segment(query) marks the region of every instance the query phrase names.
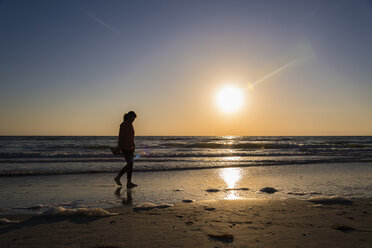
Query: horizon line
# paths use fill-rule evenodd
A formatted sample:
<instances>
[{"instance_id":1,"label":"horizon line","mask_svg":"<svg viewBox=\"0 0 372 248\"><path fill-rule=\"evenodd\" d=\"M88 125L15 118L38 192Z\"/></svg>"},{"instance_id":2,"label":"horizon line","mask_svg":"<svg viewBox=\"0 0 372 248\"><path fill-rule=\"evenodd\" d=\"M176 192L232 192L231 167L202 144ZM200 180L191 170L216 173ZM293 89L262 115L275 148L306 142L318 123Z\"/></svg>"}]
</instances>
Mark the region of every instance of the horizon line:
<instances>
[{"instance_id":1,"label":"horizon line","mask_svg":"<svg viewBox=\"0 0 372 248\"><path fill-rule=\"evenodd\" d=\"M230 136L235 137L280 137L284 136L289 137L305 137L303 136L310 137L345 137L349 136L350 137L355 136L353 137L360 136L366 136L364 137L372 136L372 134L340 134L326 135L324 134L320 135L315 134L311 135L137 135L134 137L226 137ZM0 134L0 137L90 137L115 137L119 135L44 135L33 134L31 135L19 135L11 134L7 135L3 134Z\"/></svg>"}]
</instances>

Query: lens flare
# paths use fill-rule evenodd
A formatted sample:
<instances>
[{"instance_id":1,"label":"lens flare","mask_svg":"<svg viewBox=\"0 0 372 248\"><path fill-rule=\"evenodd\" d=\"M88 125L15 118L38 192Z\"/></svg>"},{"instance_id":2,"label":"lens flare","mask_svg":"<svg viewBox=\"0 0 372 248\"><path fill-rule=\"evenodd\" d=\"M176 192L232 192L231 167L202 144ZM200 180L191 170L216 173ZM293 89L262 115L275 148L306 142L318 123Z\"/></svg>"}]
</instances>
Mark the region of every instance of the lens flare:
<instances>
[{"instance_id":1,"label":"lens flare","mask_svg":"<svg viewBox=\"0 0 372 248\"><path fill-rule=\"evenodd\" d=\"M279 73L285 70L293 65L299 61L299 59L295 59L281 66L267 74L258 80L252 83L248 83L248 87L246 87L252 91L253 91L255 86L266 80Z\"/></svg>"}]
</instances>

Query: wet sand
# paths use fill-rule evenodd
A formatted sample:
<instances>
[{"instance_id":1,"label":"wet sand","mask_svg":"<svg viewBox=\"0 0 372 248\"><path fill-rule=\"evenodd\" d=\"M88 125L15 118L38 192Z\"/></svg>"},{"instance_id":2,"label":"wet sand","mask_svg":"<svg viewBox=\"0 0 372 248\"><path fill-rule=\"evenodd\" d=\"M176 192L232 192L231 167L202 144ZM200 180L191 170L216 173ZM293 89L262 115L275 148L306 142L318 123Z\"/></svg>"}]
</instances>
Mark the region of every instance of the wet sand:
<instances>
[{"instance_id":1,"label":"wet sand","mask_svg":"<svg viewBox=\"0 0 372 248\"><path fill-rule=\"evenodd\" d=\"M188 203L177 203L173 206L165 208L155 208L147 210L131 206L106 209L111 213L118 213L118 215L102 217L86 216L50 216L28 215L9 215L3 216L10 220L19 220L19 223L7 224L0 225L0 241L2 247L369 247L372 243L372 198L365 199L352 199L352 202L323 202L319 204L305 200L291 199L255 199L233 200L199 201Z\"/></svg>"},{"instance_id":2,"label":"wet sand","mask_svg":"<svg viewBox=\"0 0 372 248\"><path fill-rule=\"evenodd\" d=\"M173 203L180 202L184 199L192 199L197 201L210 200L258 198L263 199L306 199L316 196L327 196L338 195L348 198L365 198L372 197L372 163L354 163L352 164L326 164L248 167L242 168L227 168L196 170L164 171L154 172L134 172L133 181L139 186L128 192L124 187L119 193L113 179L116 173L105 173L47 176L1 177L0 182L0 214L34 214L45 209L39 209L38 206L61 206L74 208L79 207L95 207L108 208L122 205L120 198L130 196L134 205L149 201L156 203ZM273 187L279 191L273 194L262 193L260 189L265 187ZM125 183L125 176L121 182ZM216 189L210 193L209 189Z\"/></svg>"}]
</instances>

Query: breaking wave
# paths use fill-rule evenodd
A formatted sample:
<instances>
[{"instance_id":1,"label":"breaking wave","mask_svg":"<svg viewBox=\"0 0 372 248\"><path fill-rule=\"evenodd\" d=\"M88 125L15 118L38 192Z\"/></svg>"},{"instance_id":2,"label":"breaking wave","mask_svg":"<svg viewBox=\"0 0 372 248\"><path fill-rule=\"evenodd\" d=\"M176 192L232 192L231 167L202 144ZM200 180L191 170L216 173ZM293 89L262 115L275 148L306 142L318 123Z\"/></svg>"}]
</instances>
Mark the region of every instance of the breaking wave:
<instances>
[{"instance_id":1,"label":"breaking wave","mask_svg":"<svg viewBox=\"0 0 372 248\"><path fill-rule=\"evenodd\" d=\"M148 137L136 137L135 167L136 171L157 171L228 167L263 166L272 166L294 164L372 162L372 137L294 137L288 136L264 137L225 136L203 137L197 136L193 137L185 136L150 136ZM21 137L1 136L0 141L0 176L29 175L46 175L113 172L118 170L124 163L123 156L114 156L109 149L115 146L118 137L71 136L61 137L53 136L45 137L29 136Z\"/></svg>"}]
</instances>

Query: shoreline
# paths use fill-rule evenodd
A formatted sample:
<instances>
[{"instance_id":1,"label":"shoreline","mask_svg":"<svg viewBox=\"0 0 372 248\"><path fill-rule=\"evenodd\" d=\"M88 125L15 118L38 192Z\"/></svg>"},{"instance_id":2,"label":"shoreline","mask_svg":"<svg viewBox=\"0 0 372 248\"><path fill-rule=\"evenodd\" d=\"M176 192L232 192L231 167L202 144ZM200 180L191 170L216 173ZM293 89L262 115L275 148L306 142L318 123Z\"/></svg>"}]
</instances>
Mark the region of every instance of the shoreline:
<instances>
[{"instance_id":1,"label":"shoreline","mask_svg":"<svg viewBox=\"0 0 372 248\"><path fill-rule=\"evenodd\" d=\"M327 196L338 195L349 198L361 198L372 197L371 163L356 163L352 165L348 164L291 165L285 166L267 167L225 168L202 170L165 171L161 173L157 172L133 172L133 182L139 186L129 190L116 187L114 181L115 173L104 173L69 175L47 176L15 177L1 178L0 183L0 214L9 213L20 214L42 209L37 206L61 206L69 208L76 207L95 207L106 208L121 205L123 198L130 198L135 205L145 202L164 203L172 203L179 202L184 199L201 200L212 200L248 198L289 199L307 199L314 196ZM259 190L266 187L272 187L279 191L272 194L263 193ZM125 183L126 177L121 180Z\"/></svg>"},{"instance_id":2,"label":"shoreline","mask_svg":"<svg viewBox=\"0 0 372 248\"><path fill-rule=\"evenodd\" d=\"M203 167L204 166L196 167L186 168L153 169L133 169L133 173L151 173L155 172L160 173L164 172L193 171L214 169L235 168L244 168L267 167L292 166L314 166L334 164L336 165L351 164L372 164L372 161L338 161L330 163L329 161L323 162L307 162L303 163L296 161L292 162L287 162L275 164L266 164L244 165L221 166L217 166ZM104 174L108 174L117 173L125 162L121 161L116 162L122 164L117 170L107 171L104 170L100 171L99 170L75 172L51 173L47 174L43 173L28 173L10 174L0 174L0 178L23 177L31 177L36 176L40 177L49 176L62 176L69 175ZM90 161L82 161L88 163ZM62 162L57 163L64 163L64 161L60 161ZM96 163L101 163L99 162L93 162Z\"/></svg>"},{"instance_id":3,"label":"shoreline","mask_svg":"<svg viewBox=\"0 0 372 248\"><path fill-rule=\"evenodd\" d=\"M153 206L149 205L107 208L107 212L119 214L111 216L62 216L8 215L4 217L14 220L20 220L19 223L0 225L0 239L5 247L174 247L198 247L293 247L297 245L304 247L367 247L372 243L371 227L372 198L354 198L351 204L330 202L321 204L306 200L290 199L249 199L196 201L189 203L177 203L172 206Z\"/></svg>"}]
</instances>

